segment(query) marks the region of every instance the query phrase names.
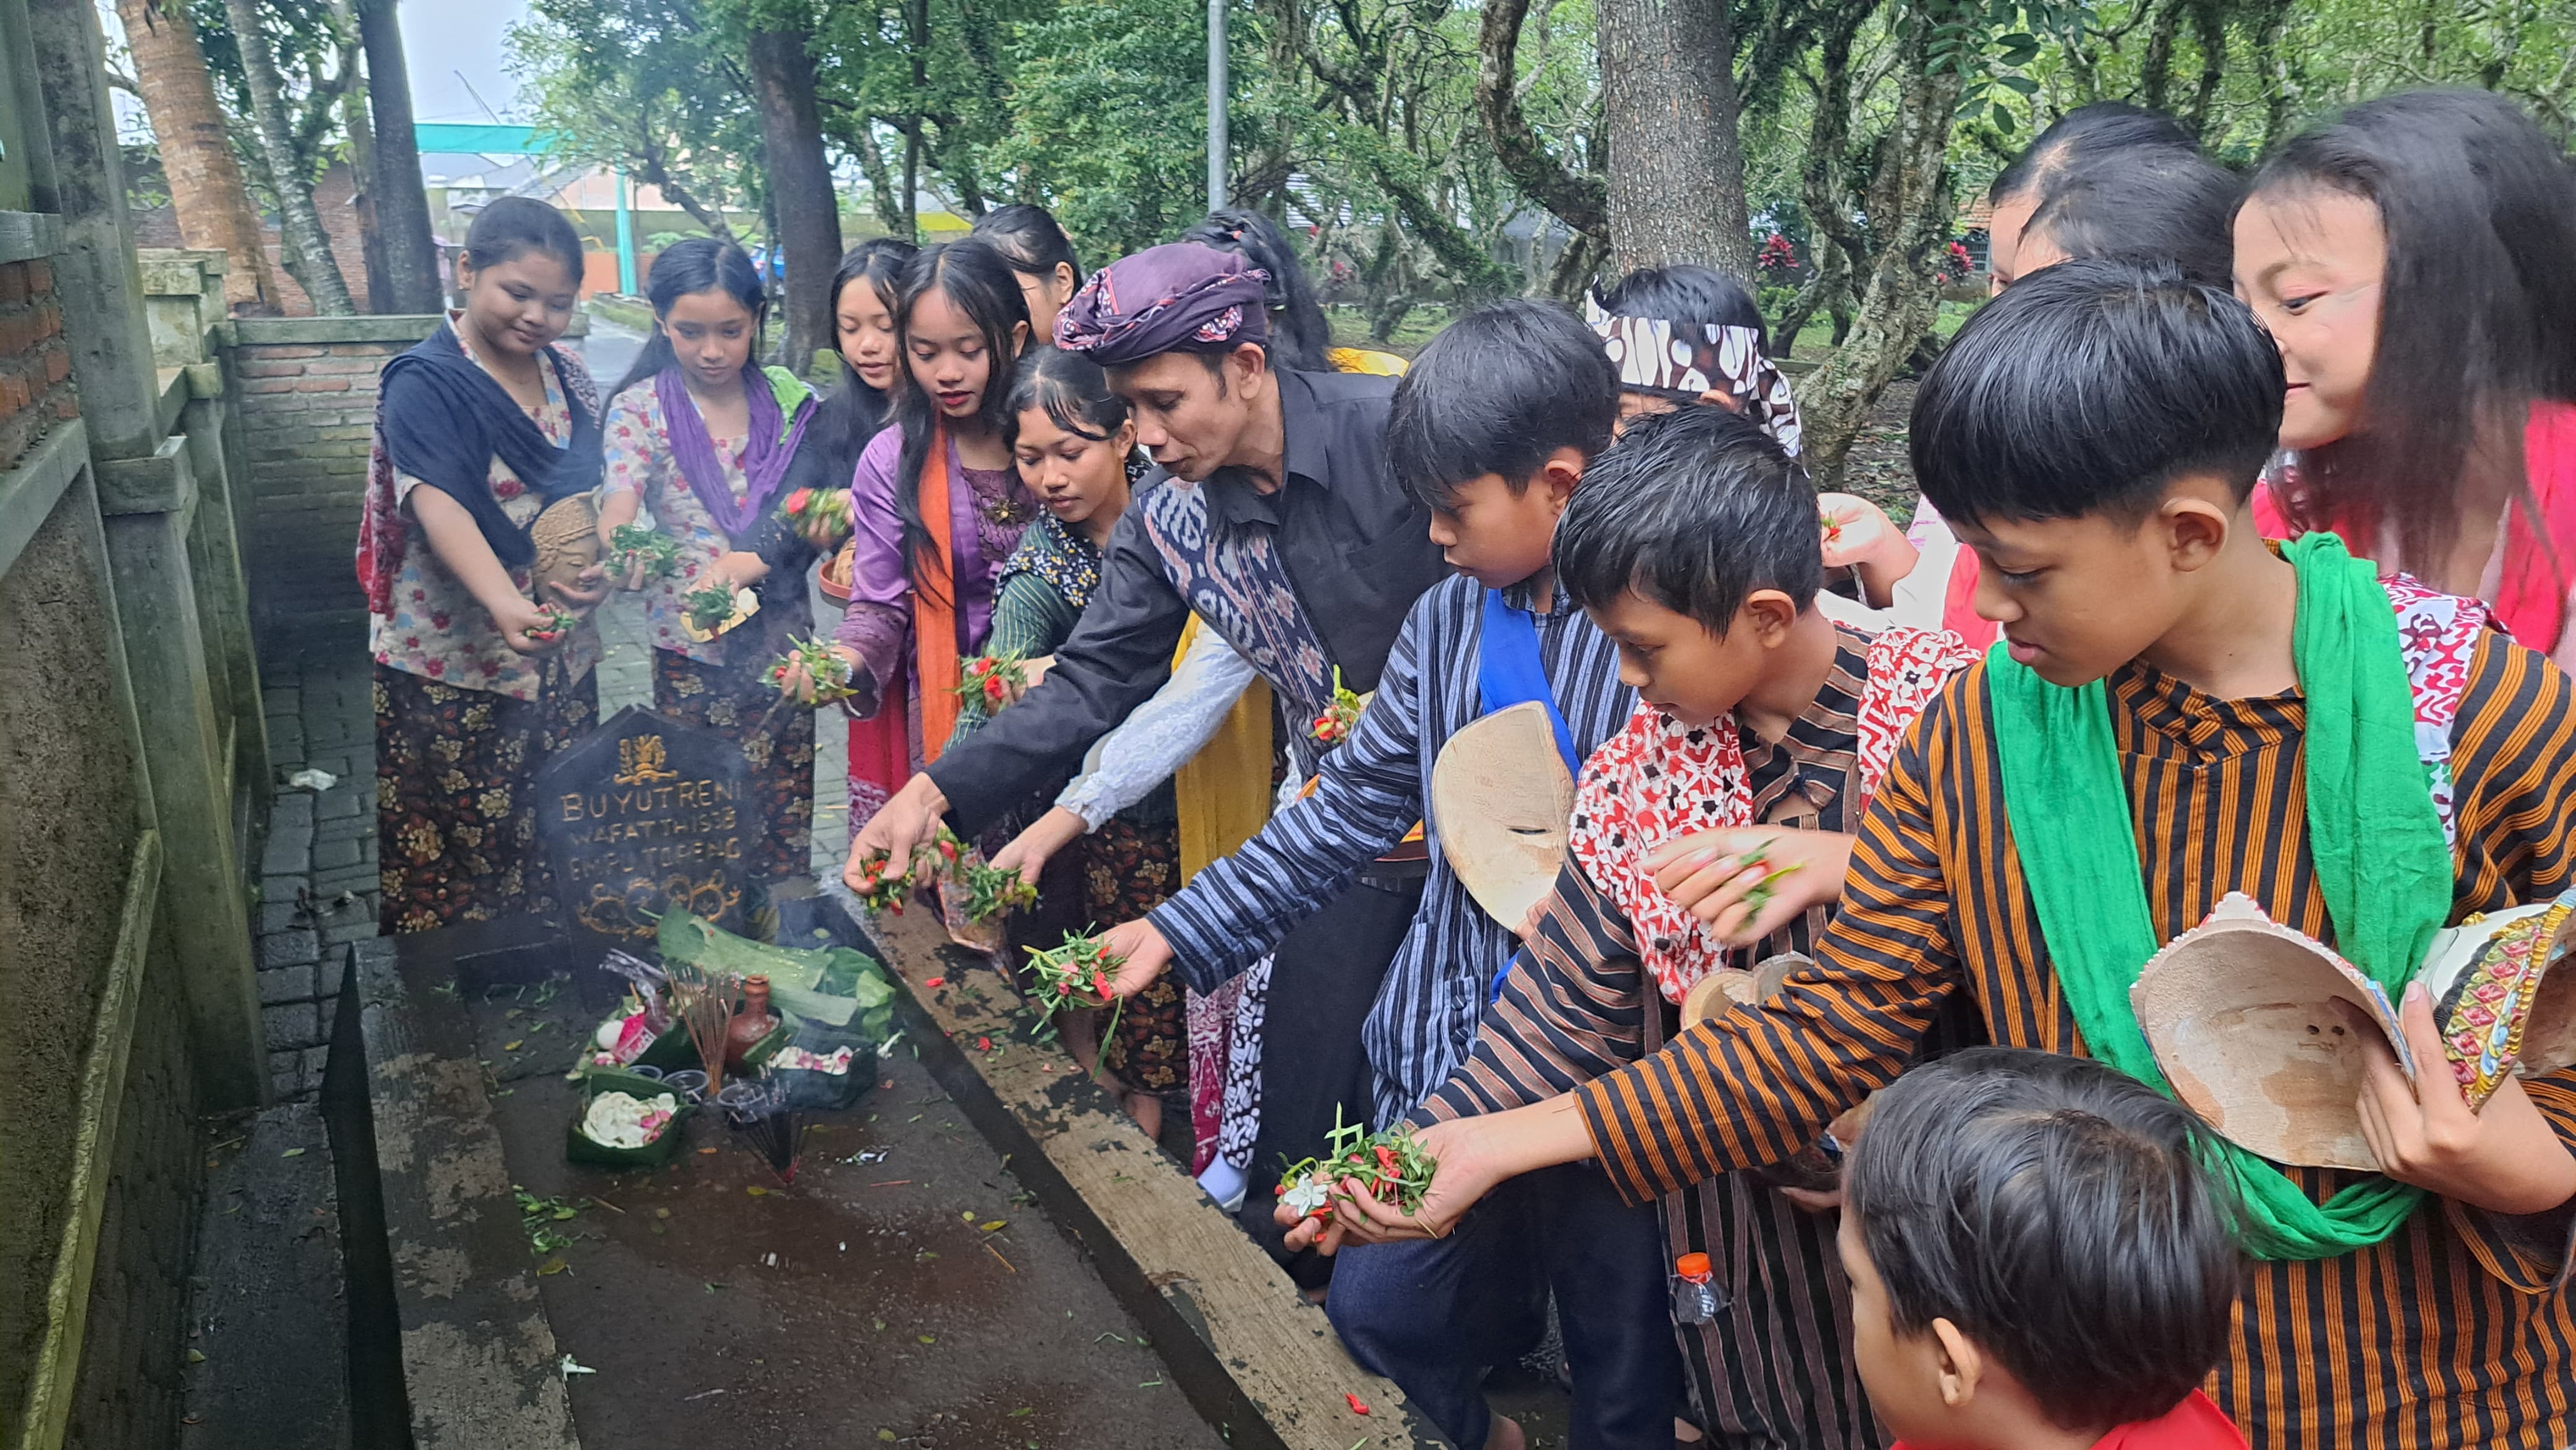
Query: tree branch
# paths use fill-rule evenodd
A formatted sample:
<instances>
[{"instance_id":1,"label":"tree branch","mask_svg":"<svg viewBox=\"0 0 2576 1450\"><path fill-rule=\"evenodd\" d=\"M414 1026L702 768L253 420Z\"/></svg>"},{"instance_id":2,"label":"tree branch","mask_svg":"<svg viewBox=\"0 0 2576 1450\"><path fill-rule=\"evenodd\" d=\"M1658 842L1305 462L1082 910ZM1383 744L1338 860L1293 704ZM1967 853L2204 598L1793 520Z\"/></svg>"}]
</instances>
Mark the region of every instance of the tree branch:
<instances>
[{"instance_id":1,"label":"tree branch","mask_svg":"<svg viewBox=\"0 0 2576 1450\"><path fill-rule=\"evenodd\" d=\"M1607 188L1600 176L1574 174L1549 152L1528 122L1515 85L1519 34L1530 0L1488 0L1480 29L1475 96L1478 116L1507 178L1576 233L1607 237Z\"/></svg>"}]
</instances>

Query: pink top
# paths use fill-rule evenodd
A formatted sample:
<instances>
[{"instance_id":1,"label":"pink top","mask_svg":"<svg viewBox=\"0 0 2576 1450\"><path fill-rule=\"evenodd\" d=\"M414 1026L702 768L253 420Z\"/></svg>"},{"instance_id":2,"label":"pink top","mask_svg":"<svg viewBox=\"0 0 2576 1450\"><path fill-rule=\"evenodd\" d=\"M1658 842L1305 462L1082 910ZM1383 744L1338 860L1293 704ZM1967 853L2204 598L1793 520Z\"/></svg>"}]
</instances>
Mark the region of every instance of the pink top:
<instances>
[{"instance_id":1,"label":"pink top","mask_svg":"<svg viewBox=\"0 0 2576 1450\"><path fill-rule=\"evenodd\" d=\"M486 610L433 552L426 532L415 521L405 532L400 564L393 581L390 615L371 616L371 652L376 663L448 684L532 702L540 694L542 656L522 655L508 645ZM506 517L523 528L532 522L542 505L496 455L488 476ZM551 368L538 367L546 395L542 406L525 410L550 443L562 445L571 433L570 413ZM585 617L559 651L574 680L582 679L597 662L601 649L595 625ZM396 506L405 508L419 480L413 475L395 474ZM531 577L525 569L511 571L522 593L531 592ZM472 345L461 326L456 329L460 345L472 356Z\"/></svg>"},{"instance_id":2,"label":"pink top","mask_svg":"<svg viewBox=\"0 0 2576 1450\"><path fill-rule=\"evenodd\" d=\"M683 600L733 547L682 476L669 439L666 418L651 378L618 393L608 406L604 422L605 470L603 494L638 493L656 528L678 542L679 572L670 578L648 582L642 592L652 645L710 666L724 663L724 640L693 642L682 629ZM748 487L742 464L748 436L711 438L730 496L739 503Z\"/></svg>"}]
</instances>

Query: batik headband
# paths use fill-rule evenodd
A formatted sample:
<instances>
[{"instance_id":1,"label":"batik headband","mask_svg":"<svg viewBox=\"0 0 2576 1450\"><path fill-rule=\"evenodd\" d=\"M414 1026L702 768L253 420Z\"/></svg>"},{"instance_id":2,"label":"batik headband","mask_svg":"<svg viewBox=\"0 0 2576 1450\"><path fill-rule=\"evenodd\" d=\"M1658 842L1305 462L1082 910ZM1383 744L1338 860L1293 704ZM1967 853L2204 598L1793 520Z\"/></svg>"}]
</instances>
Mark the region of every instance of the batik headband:
<instances>
[{"instance_id":1,"label":"batik headband","mask_svg":"<svg viewBox=\"0 0 2576 1450\"><path fill-rule=\"evenodd\" d=\"M1187 346L1228 346L1244 343L1267 344L1267 316L1262 293L1267 274L1234 253L1193 243L1174 243L1148 249L1113 263L1094 274L1060 313L1055 324L1055 344L1069 351L1084 352L1104 367L1123 366Z\"/></svg>"},{"instance_id":2,"label":"batik headband","mask_svg":"<svg viewBox=\"0 0 2576 1450\"><path fill-rule=\"evenodd\" d=\"M1694 402L1707 392L1722 391L1731 397L1742 414L1761 426L1793 458L1800 452L1801 432L1796 405L1787 379L1762 350L1760 330L1750 327L1676 322L1669 319L1611 314L1587 293L1586 317L1619 373L1621 389Z\"/></svg>"}]
</instances>

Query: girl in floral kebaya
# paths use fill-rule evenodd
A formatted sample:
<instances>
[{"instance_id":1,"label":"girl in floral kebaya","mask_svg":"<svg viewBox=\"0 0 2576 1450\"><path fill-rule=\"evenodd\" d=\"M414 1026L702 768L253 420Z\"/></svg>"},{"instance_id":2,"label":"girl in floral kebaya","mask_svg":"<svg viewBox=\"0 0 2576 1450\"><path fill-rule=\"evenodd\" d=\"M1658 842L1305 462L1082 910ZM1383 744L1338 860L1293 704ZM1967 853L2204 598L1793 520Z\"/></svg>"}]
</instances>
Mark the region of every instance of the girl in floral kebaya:
<instances>
[{"instance_id":1,"label":"girl in floral kebaya","mask_svg":"<svg viewBox=\"0 0 2576 1450\"><path fill-rule=\"evenodd\" d=\"M731 738L743 752L766 827L748 862L753 880L777 880L806 870L811 836L813 717L802 709L772 710L779 699L770 671L790 642L813 633L806 579L818 546L785 511L791 467L816 408L810 390L785 369L753 363L767 301L757 270L739 246L711 238L690 238L664 251L654 262L647 291L656 311L656 333L613 398L605 425L606 481L598 528L626 587L644 589L653 655L656 710ZM618 530L633 527L640 508L650 508L656 529L677 544L674 563L658 568L617 548ZM709 614L699 601L750 590L757 612Z\"/></svg>"},{"instance_id":2,"label":"girl in floral kebaya","mask_svg":"<svg viewBox=\"0 0 2576 1450\"><path fill-rule=\"evenodd\" d=\"M580 240L562 215L533 199L501 198L473 221L455 278L466 299L427 340L385 365L356 564L370 606L382 929L404 933L548 907L552 886L534 841L533 778L550 758L595 723L597 632L583 616L606 591L598 568L539 576L538 519L554 504L585 511L599 460L599 402L582 362L555 344L570 320L582 267Z\"/></svg>"}]
</instances>

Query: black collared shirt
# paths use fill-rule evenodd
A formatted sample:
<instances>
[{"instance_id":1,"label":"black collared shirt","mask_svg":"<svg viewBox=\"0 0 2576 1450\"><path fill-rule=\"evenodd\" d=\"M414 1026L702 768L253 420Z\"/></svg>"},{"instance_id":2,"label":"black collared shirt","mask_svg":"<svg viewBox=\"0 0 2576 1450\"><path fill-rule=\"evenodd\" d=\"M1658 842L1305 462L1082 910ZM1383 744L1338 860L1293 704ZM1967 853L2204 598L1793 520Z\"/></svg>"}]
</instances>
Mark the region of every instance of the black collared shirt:
<instances>
[{"instance_id":1,"label":"black collared shirt","mask_svg":"<svg viewBox=\"0 0 2576 1450\"><path fill-rule=\"evenodd\" d=\"M1351 690L1372 690L1412 601L1450 572L1428 536L1428 512L1391 476L1382 440L1394 380L1366 375L1277 373L1285 443L1282 487L1265 496L1236 469L1222 469L1202 485L1207 555L1271 549L1294 600L1289 610ZM1119 724L1163 683L1191 608L1192 540L1156 536L1146 522L1152 490L1190 487L1156 470L1119 524L1103 557L1101 584L1081 622L1039 687L931 766L929 772L948 799L958 828L971 836L1022 799L1062 778L1096 739ZM1202 610L1207 625L1226 637L1292 701L1311 695L1310 672L1292 672L1233 609Z\"/></svg>"}]
</instances>

